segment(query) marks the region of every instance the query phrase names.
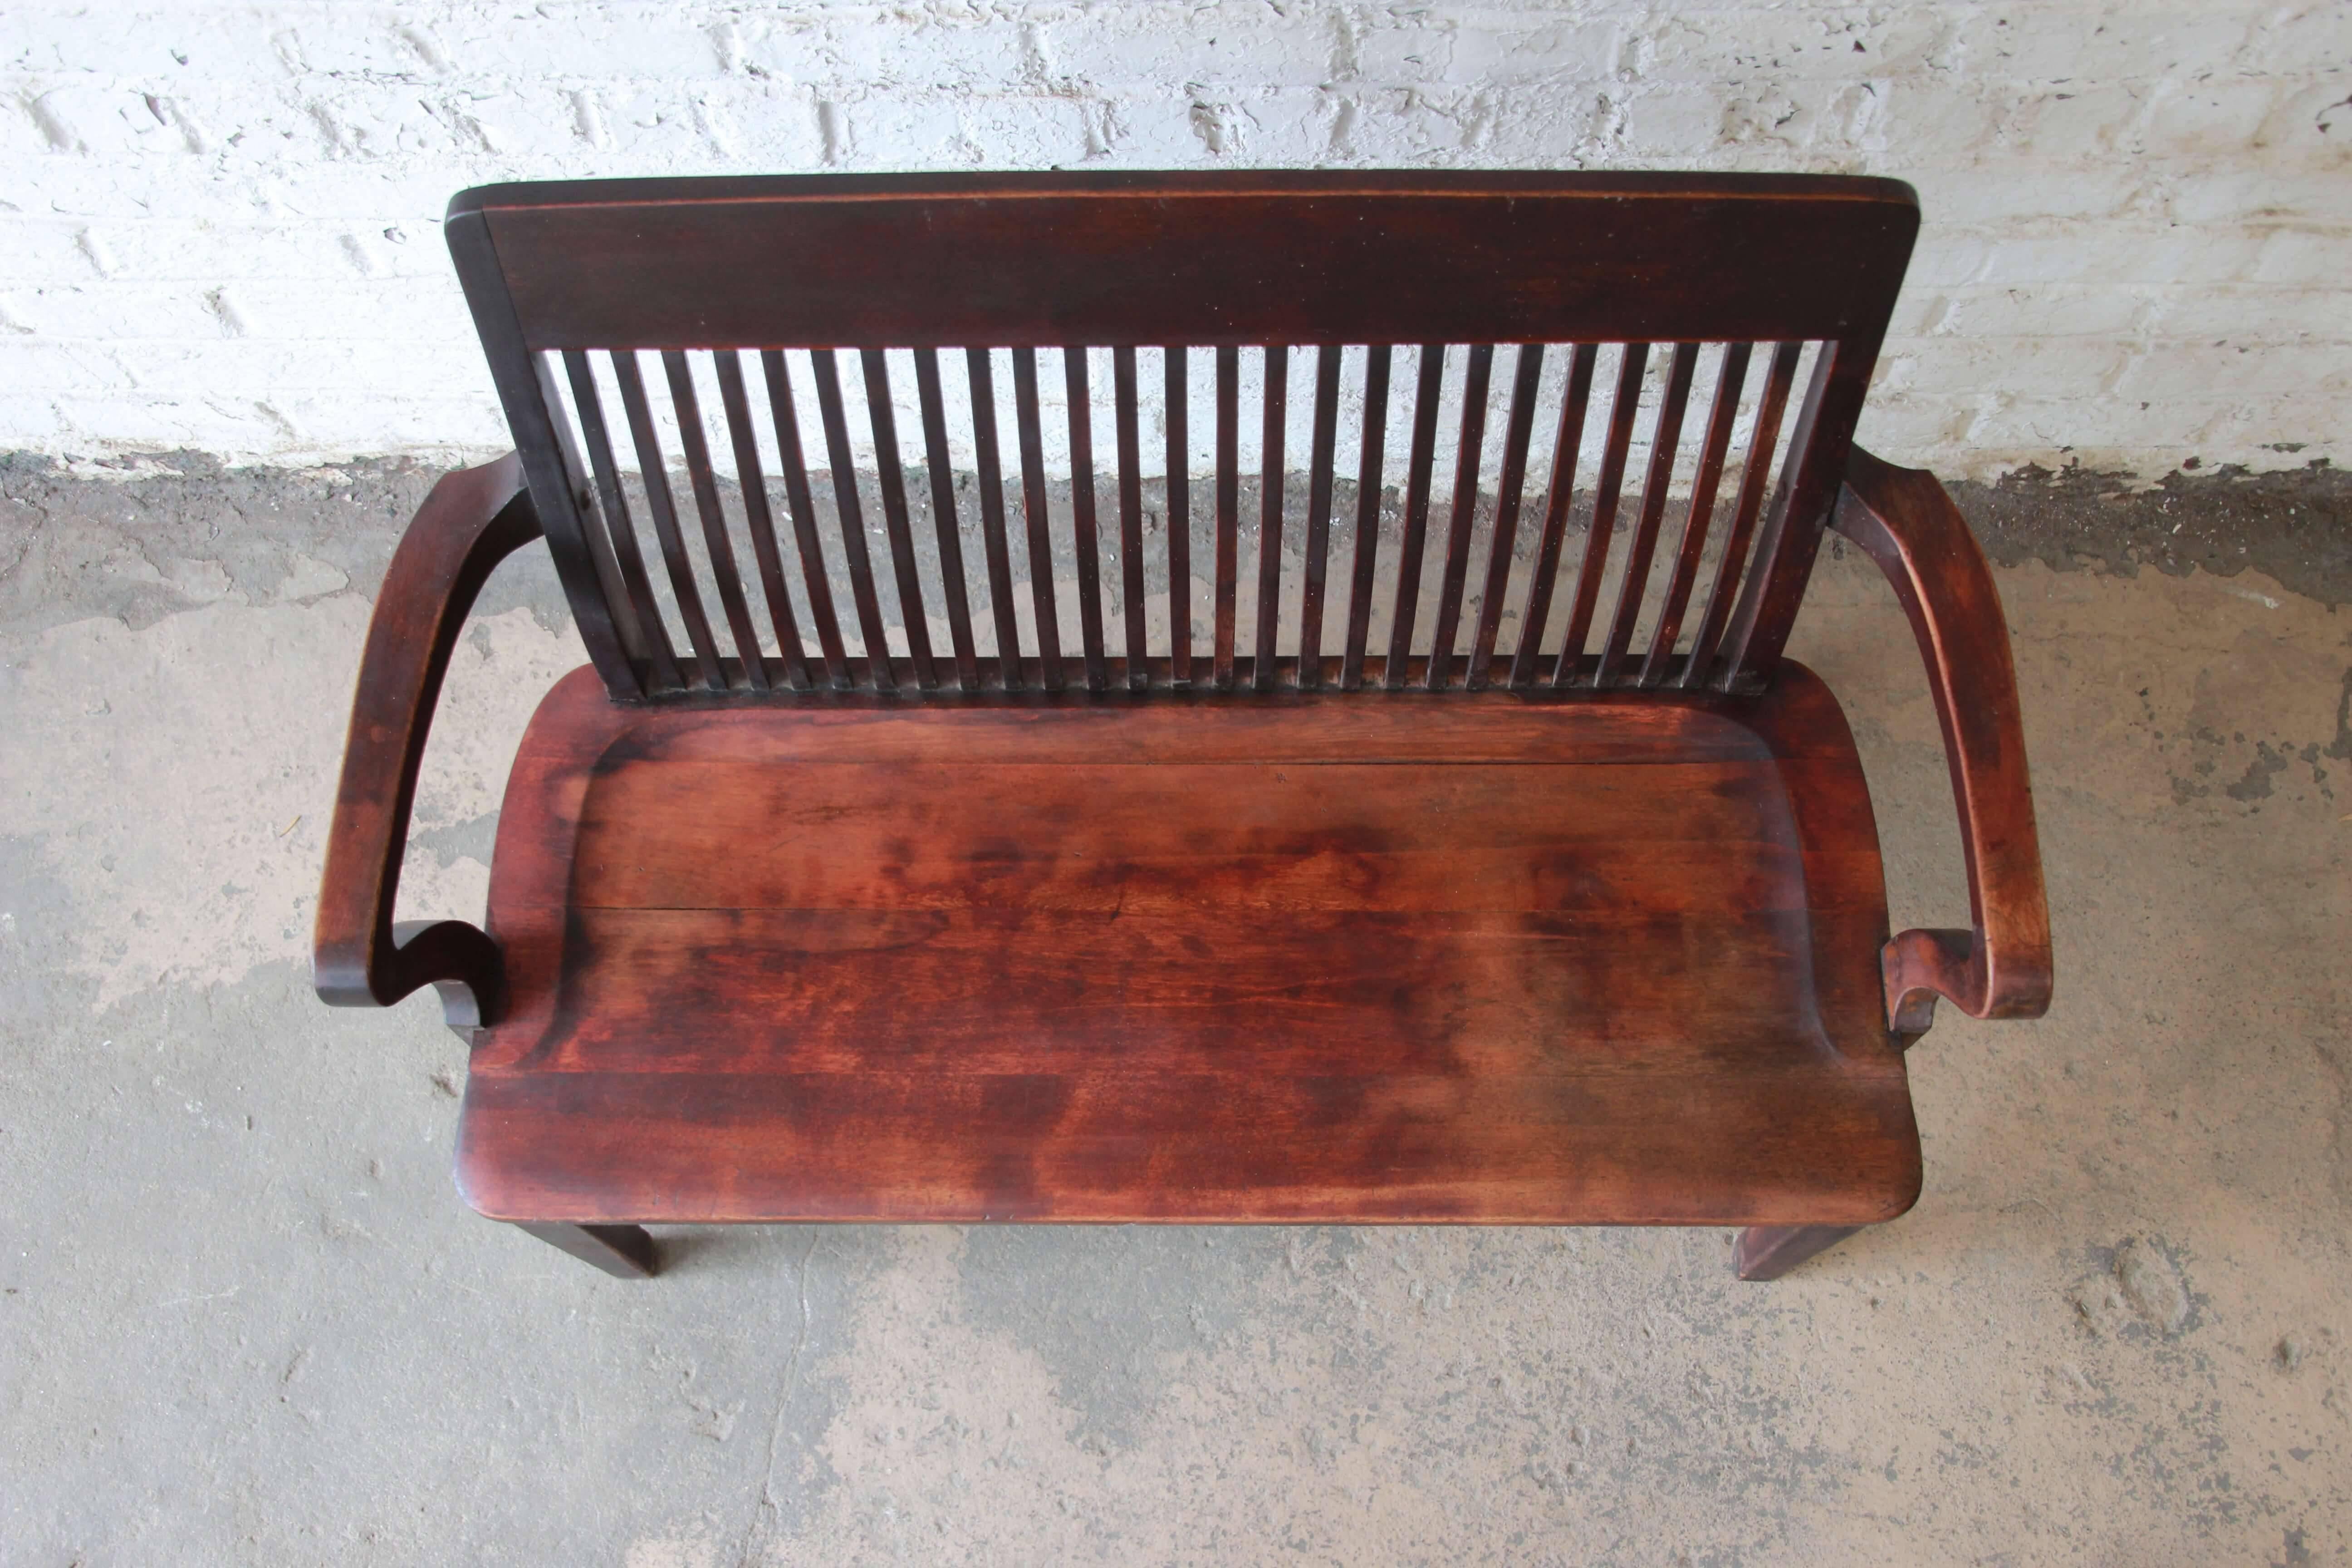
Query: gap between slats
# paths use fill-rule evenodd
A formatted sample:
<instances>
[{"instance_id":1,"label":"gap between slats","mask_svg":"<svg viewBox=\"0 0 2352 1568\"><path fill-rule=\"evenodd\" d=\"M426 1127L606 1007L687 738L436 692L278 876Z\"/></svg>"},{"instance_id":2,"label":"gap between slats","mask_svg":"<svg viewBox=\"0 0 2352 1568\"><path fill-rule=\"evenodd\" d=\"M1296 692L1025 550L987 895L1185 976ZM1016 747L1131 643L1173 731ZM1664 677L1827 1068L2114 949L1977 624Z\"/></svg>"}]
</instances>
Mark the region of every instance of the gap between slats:
<instances>
[{"instance_id":1,"label":"gap between slats","mask_svg":"<svg viewBox=\"0 0 2352 1568\"><path fill-rule=\"evenodd\" d=\"M1218 686L1683 687L1703 682L1764 528L1813 344L1688 344L931 350L562 352L553 380L580 453L579 489L652 689L874 687L919 692L1205 682Z\"/></svg>"}]
</instances>

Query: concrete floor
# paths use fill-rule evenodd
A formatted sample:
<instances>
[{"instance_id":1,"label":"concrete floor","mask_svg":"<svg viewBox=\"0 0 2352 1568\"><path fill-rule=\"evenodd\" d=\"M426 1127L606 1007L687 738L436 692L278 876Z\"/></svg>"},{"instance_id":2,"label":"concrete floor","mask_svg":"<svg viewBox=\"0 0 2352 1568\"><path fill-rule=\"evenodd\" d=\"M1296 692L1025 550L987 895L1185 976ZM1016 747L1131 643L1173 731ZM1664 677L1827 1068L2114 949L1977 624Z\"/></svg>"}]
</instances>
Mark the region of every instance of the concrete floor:
<instances>
[{"instance_id":1,"label":"concrete floor","mask_svg":"<svg viewBox=\"0 0 2352 1568\"><path fill-rule=\"evenodd\" d=\"M614 1282L464 1209L447 1174L464 1058L428 994L385 1015L329 1012L310 997L304 953L331 783L371 591L422 474L385 465L293 476L188 470L126 485L20 464L0 473L0 1563L606 1563L646 1568L770 1563L2323 1563L2352 1548L2352 1167L2346 1141L2352 773L2352 625L2338 609L2343 512L2302 521L2334 554L2279 543L2169 563L2126 542L2094 570L2068 549L2001 542L2058 938L2058 1002L2041 1024L1941 1023L1912 1058L1928 1175L1917 1209L1772 1287L1733 1280L1727 1232L840 1228L672 1234L661 1280ZM1795 648L1844 698L1870 770L1899 924L1962 921L1957 836L1925 684L1891 596L1858 559L1826 559ZM504 764L530 704L579 655L545 575L509 566L462 648L426 775L406 909L476 916ZM2041 504L2027 487L2004 526L2031 532Z\"/></svg>"}]
</instances>

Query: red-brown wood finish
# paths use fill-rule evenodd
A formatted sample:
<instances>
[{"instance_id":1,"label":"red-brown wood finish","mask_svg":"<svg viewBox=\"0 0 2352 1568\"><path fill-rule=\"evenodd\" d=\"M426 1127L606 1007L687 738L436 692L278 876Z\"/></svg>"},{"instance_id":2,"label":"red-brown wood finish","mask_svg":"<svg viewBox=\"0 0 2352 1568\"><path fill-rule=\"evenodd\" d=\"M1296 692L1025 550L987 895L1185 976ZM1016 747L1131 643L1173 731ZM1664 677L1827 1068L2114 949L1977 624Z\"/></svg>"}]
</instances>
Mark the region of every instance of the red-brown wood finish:
<instances>
[{"instance_id":1,"label":"red-brown wood finish","mask_svg":"<svg viewBox=\"0 0 2352 1568\"><path fill-rule=\"evenodd\" d=\"M1944 995L1979 1016L2033 1016L2050 994L2049 933L2007 635L1984 559L1933 478L1878 462L1849 439L1917 224L1909 190L1887 181L1750 176L1255 173L621 182L490 187L453 202L448 235L520 451L437 485L397 552L370 632L330 847L316 955L323 998L381 1006L429 982L474 1046L458 1165L475 1205L617 1275L651 1272L646 1221L957 1220L1741 1224L1740 1273L1768 1279L1916 1197L1920 1159L1902 1054ZM496 561L544 530L592 659L541 703L509 777L486 924L391 925L408 814L438 685L467 606ZM1962 818L1974 929L1888 934L1876 835L1851 736L1830 693L1780 653L1832 502L1838 525L1887 570L1927 659ZM1145 646L1139 350L1160 354L1172 639ZM1261 420L1257 542L1304 542L1302 657L1275 656L1280 554L1259 552L1255 624L1239 625L1239 431ZM951 648L930 647L888 351L908 350ZM1190 626L1189 349L1213 365L1205 650ZM1087 351L1108 348L1122 637L1108 645ZM1360 357L1363 408L1351 565L1330 581L1341 353ZM1294 345L1316 364L1306 512L1285 518L1282 380ZM608 364L682 636L664 625L593 370ZM1037 351L1059 352L1077 480L1064 519L1045 474ZM1496 347L1514 354L1491 541L1478 570L1479 452ZM888 572L871 557L840 379L845 353L862 378ZM1031 637L1023 645L992 349L1008 360ZM1664 536L1677 440L1701 363L1717 367L1680 535ZM658 350L703 552L692 558L639 354ZM1402 480L1387 647L1372 648L1383 489ZM1080 647L1064 653L1047 557L1058 537L1075 547ZM756 353L781 461L782 519L766 487L743 357ZM948 454L967 439L977 467L978 561L965 563ZM1718 498L1753 356L1767 359L1734 498ZM971 424L950 430L939 356L961 350ZM733 550L718 452L732 453L753 560ZM1458 454L1441 544L1429 529L1438 442ZM709 429L689 358L715 354L719 431ZM845 647L826 565L844 567L862 648ZM1267 394L1241 408L1240 349L1264 351ZM805 366L822 441L804 447L792 363ZM784 576L795 562L816 649L803 648ZM1560 402L1537 408L1547 352L1567 365ZM811 456L830 471L832 545L809 477ZM1532 570L1516 629L1504 604L1517 570ZM1570 548L1582 475L1595 522ZM1608 410L1585 429L1601 353Z\"/></svg>"},{"instance_id":2,"label":"red-brown wood finish","mask_svg":"<svg viewBox=\"0 0 2352 1568\"><path fill-rule=\"evenodd\" d=\"M866 175L551 183L478 187L452 200L450 220L484 220L528 347L954 342L1038 347L1129 341L1241 345L1313 342L1842 338L1891 309L1916 219L1916 197L1898 181L1846 177L1622 174L1251 171L1236 173Z\"/></svg>"},{"instance_id":3,"label":"red-brown wood finish","mask_svg":"<svg viewBox=\"0 0 2352 1568\"><path fill-rule=\"evenodd\" d=\"M1868 1224L1901 1213L1918 1190L1918 1152L1902 1064L1878 1005L1884 886L1867 798L1843 718L1819 681L1792 665L1767 698L1609 702L1412 694L1135 700L1116 695L920 706L859 698L615 708L584 670L552 692L523 741L501 819L489 921L509 963L510 1013L477 1045L461 1137L461 1183L486 1214L543 1222L1079 1219Z\"/></svg>"},{"instance_id":4,"label":"red-brown wood finish","mask_svg":"<svg viewBox=\"0 0 2352 1568\"><path fill-rule=\"evenodd\" d=\"M1836 526L1880 564L1905 606L1920 648L1943 733L1958 814L1972 915L1972 930L1909 930L1889 941L1883 958L1887 1014L1897 1035L1915 1037L1930 1027L1937 996L1948 998L1974 1018L2032 1018L2045 1013L2053 987L2051 933L2013 666L2001 607L1985 558L1958 511L1932 473L1891 466L1855 447L1850 459Z\"/></svg>"},{"instance_id":5,"label":"red-brown wood finish","mask_svg":"<svg viewBox=\"0 0 2352 1568\"><path fill-rule=\"evenodd\" d=\"M1747 691L1766 684L1805 580L1918 218L1909 188L1889 181L1734 176L1254 172L1230 174L790 177L494 186L458 196L446 226L585 642L615 696L629 700L724 689L717 659L754 688L769 672L744 643L751 594L715 519L710 452L729 448L753 486L757 448L706 432L684 356L712 355L724 395L737 354L757 351L778 384L782 349L808 350L859 630L872 643L881 580L846 472L837 354L855 350L863 370L897 599L919 601L885 350L912 349L919 386L940 351L966 350L980 390L987 348L1010 352L1027 542L1039 561L1057 536L1072 540L1085 684L1099 690L1108 676L1093 490L1076 486L1066 526L1046 505L1036 353L1064 355L1074 457L1091 446L1086 353L1108 348L1116 368L1144 347L1168 355L1165 428L1181 471L1186 345L1209 353L1215 369L1211 685L1230 689L1244 659L1269 688L1280 553L1261 552L1257 626L1237 624L1238 354L1251 347L1279 369L1293 347L1367 346L1367 410L1385 405L1391 349L1418 352L1405 522L1385 654L1372 653L1374 686L1400 689L1418 658L1438 685L1486 683L1484 616L1502 603L1464 555L1482 475L1462 467L1442 546L1430 533L1439 399L1464 401L1463 437L1482 426L1495 346L1580 353L1608 342L1624 353L1594 543L1612 536L1644 363L1672 364L1671 420L1628 511L1634 560L1612 611L1597 603L1608 553L1588 549L1574 591L1563 676L1597 687L1704 683ZM1727 657L1690 677L1676 662L1675 636L1632 647L1673 462L1683 394L1702 349L1748 353L1756 341L1821 344L1819 369L1784 461L1767 439L1748 467L1782 475L1757 555L1721 595ZM674 658L614 491L611 431L576 370L590 349L611 355L693 662ZM662 358L712 581L697 584L645 402L639 353ZM1000 652L1036 658L1049 690L1066 684L1050 572L1031 568L1032 646L1000 633ZM826 648L829 682L892 689L901 678L869 649L856 668ZM782 565L772 510L745 492L758 566ZM969 437L992 508L995 410L975 407ZM919 615L908 616L912 687L940 685ZM1190 648L1143 648L1129 638L1129 677L1150 673L1139 657L1171 658L1171 684L1190 680ZM1366 447L1362 506L1376 513L1382 479L1378 442ZM779 405L787 491L806 481ZM1261 535L1281 520L1279 482L1262 490ZM1170 580L1174 625L1184 626L1189 570ZM972 584L942 557L950 611ZM1282 376L1273 375L1260 414L1279 429ZM1467 624L1474 657L1458 668L1449 634ZM1350 640L1340 684L1357 689L1365 671ZM571 374L572 411L558 405L556 359ZM1676 559L1695 565L1706 531L1692 530ZM793 505L804 563L813 552L804 509ZM786 649L783 684L812 675ZM1349 633L1372 606L1351 596Z\"/></svg>"},{"instance_id":6,"label":"red-brown wood finish","mask_svg":"<svg viewBox=\"0 0 2352 1568\"><path fill-rule=\"evenodd\" d=\"M415 789L439 689L471 603L497 563L540 533L517 458L510 455L481 467L449 474L436 483L401 540L378 597L365 645L330 836L314 938L314 988L331 1005L387 1006L428 983L437 986L448 1022L461 1034L496 1016L504 989L499 949L479 929L457 920L394 925L393 917Z\"/></svg>"}]
</instances>

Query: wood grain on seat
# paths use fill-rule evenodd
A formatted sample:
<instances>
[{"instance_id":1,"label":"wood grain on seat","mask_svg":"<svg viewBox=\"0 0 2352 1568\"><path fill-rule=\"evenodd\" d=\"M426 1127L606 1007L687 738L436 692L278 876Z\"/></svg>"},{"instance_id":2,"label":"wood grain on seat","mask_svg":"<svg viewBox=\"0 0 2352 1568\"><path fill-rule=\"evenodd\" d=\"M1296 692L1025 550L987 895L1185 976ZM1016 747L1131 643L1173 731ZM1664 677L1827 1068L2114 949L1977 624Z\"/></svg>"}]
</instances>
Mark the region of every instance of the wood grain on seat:
<instances>
[{"instance_id":1,"label":"wood grain on seat","mask_svg":"<svg viewBox=\"0 0 2352 1568\"><path fill-rule=\"evenodd\" d=\"M1920 1155L1901 1058L1888 1037L1876 957L1887 929L1874 826L1845 722L1817 679L1790 664L1769 694L1557 699L1524 694L1000 695L915 703L862 692L620 707L583 668L549 695L521 746L499 827L488 927L507 956L510 1010L477 1038L461 1136L460 1183L484 1214L534 1222L956 1220L1859 1224L1893 1217L1917 1195Z\"/></svg>"}]
</instances>

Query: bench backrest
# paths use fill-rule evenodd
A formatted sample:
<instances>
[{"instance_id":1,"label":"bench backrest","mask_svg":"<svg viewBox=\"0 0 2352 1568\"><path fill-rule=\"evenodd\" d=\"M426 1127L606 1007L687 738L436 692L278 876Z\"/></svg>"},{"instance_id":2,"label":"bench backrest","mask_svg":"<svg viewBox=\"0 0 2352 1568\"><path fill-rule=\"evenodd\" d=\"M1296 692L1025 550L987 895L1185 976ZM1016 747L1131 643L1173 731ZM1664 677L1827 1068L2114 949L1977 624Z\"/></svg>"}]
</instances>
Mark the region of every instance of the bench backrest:
<instances>
[{"instance_id":1,"label":"bench backrest","mask_svg":"<svg viewBox=\"0 0 2352 1568\"><path fill-rule=\"evenodd\" d=\"M948 694L984 689L1754 689L1770 678L1808 575L1917 226L1915 197L1901 183L1853 177L1403 173L779 177L507 184L461 194L446 230L540 514L592 658L616 698L814 687ZM1146 619L1147 573L1164 575L1173 640ZM1381 543L1381 497L1402 475L1402 513ZM1255 609L1243 625L1244 547L1255 546ZM1452 498L1432 495L1440 448L1456 454ZM1302 463L1284 458L1293 407L1309 430ZM1240 463L1244 423L1259 437L1255 476ZM1061 606L1076 593L1077 646L1065 646ZM1265 386L1255 411L1241 406L1244 367ZM1076 479L1056 500L1049 447ZM1205 435L1214 457L1196 484L1192 452ZM1058 585L1047 562L1061 548L1076 579ZM682 459L691 510L666 477ZM1702 362L1714 393L1690 411ZM1354 527L1344 573L1332 544Z\"/></svg>"}]
</instances>

